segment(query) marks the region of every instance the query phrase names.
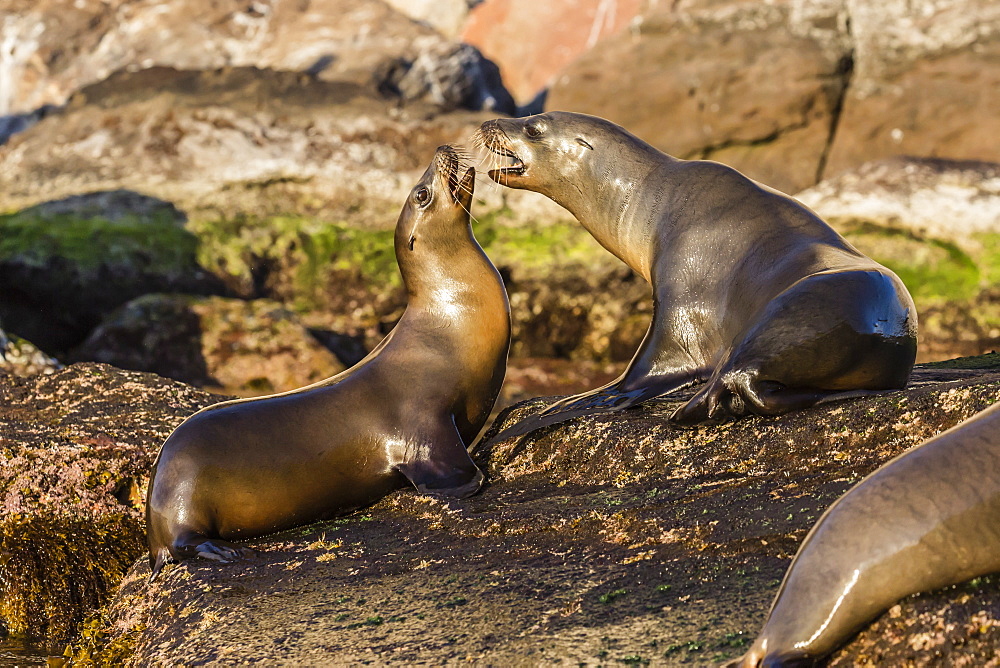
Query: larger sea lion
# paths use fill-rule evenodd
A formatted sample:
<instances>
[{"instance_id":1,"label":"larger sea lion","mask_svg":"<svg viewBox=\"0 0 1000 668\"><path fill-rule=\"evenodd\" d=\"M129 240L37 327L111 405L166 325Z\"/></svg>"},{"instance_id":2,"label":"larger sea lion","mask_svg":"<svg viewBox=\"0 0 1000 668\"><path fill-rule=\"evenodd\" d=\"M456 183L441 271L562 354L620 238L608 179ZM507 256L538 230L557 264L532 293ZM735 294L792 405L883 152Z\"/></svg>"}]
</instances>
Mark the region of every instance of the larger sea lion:
<instances>
[{"instance_id":1,"label":"larger sea lion","mask_svg":"<svg viewBox=\"0 0 1000 668\"><path fill-rule=\"evenodd\" d=\"M395 227L395 252L409 300L400 322L367 357L346 372L300 390L258 399L223 402L200 411L182 423L162 445L149 486L147 513L149 557L154 576L167 561L198 556L226 562L248 553L230 541L254 537L338 515L371 504L408 480L420 490L461 498L477 492L484 478L466 450L489 417L503 381L510 338L510 308L501 278L472 235L470 216L475 169L464 169L454 148L440 147L433 162L408 197Z\"/></svg>"},{"instance_id":2,"label":"larger sea lion","mask_svg":"<svg viewBox=\"0 0 1000 668\"><path fill-rule=\"evenodd\" d=\"M865 624L905 596L962 582L1000 569L1000 406L996 405L894 459L857 484L828 509L807 536L789 568L760 635L742 659L730 665L746 668L808 665L836 649Z\"/></svg>"},{"instance_id":3,"label":"larger sea lion","mask_svg":"<svg viewBox=\"0 0 1000 668\"><path fill-rule=\"evenodd\" d=\"M677 159L665 154L607 120L577 113L551 112L525 118L488 120L475 134L476 143L511 163L488 172L501 185L540 192L570 211L598 242L653 285L654 311L651 326L625 372L608 385L562 400L500 434L503 439L598 409L621 408L701 382L706 385L671 417L677 422L692 423L727 414L779 414L823 401L905 386L916 354L916 310L904 285L892 272L860 253L816 215L794 199L756 183L730 167L711 161Z\"/></svg>"}]
</instances>

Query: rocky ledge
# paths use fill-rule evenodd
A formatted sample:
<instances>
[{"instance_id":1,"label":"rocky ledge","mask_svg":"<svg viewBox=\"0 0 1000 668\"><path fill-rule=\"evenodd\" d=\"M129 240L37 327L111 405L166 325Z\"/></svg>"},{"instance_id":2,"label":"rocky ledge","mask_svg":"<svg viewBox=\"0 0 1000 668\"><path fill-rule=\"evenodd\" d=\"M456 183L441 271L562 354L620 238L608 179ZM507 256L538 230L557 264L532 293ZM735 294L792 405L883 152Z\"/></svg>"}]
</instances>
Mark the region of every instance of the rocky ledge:
<instances>
[{"instance_id":1,"label":"rocky ledge","mask_svg":"<svg viewBox=\"0 0 1000 668\"><path fill-rule=\"evenodd\" d=\"M153 451L173 423L214 398L148 374L128 373L97 365L77 365L35 380L3 378L3 451L18 448L10 429L28 432L26 455L4 462L23 477L6 482L6 495L26 484L40 491L31 503L44 505L43 485L65 507L98 507L127 516L132 537L109 546L104 556L136 560L110 602L87 619L73 650L79 660L132 665L266 661L293 664L336 658L338 662L392 664L477 662L483 665L533 665L551 662L703 665L738 656L753 639L796 547L825 508L856 481L893 456L1000 400L1000 356L994 354L940 366L920 367L907 390L812 409L779 418L753 418L698 428L675 428L666 418L682 398L651 402L640 409L583 418L519 440L491 442L491 434L544 404L544 398L523 402L502 414L475 454L492 481L480 495L458 502L398 491L364 512L256 541L257 558L228 566L196 561L168 567L154 584L140 549L137 494ZM1000 580L989 578L903 600L839 652L830 664L976 662L1000 651ZM87 451L96 453L77 476L37 476L48 461L80 462ZM52 541L58 545L90 540L69 534ZM79 503L64 491L90 489ZM5 580L4 601L18 592ZM94 476L100 482L90 486L76 479Z\"/></svg>"}]
</instances>

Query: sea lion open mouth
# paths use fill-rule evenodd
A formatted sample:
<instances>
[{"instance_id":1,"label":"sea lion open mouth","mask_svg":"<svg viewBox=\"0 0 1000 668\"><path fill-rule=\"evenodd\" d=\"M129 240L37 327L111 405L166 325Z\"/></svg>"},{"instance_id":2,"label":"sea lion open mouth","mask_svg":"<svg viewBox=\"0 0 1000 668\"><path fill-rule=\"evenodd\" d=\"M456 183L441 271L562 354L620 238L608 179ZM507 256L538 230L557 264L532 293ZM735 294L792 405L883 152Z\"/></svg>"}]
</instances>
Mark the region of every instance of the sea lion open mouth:
<instances>
[{"instance_id":1,"label":"sea lion open mouth","mask_svg":"<svg viewBox=\"0 0 1000 668\"><path fill-rule=\"evenodd\" d=\"M448 185L448 189L455 204L461 204L462 180L459 175L460 170L464 171L470 166L471 156L451 145L445 145L438 148L435 159L437 170L442 173L444 178Z\"/></svg>"},{"instance_id":2,"label":"sea lion open mouth","mask_svg":"<svg viewBox=\"0 0 1000 668\"><path fill-rule=\"evenodd\" d=\"M511 160L511 165L502 165L498 162L496 167L488 171L489 176L495 181L499 181L502 176L515 175L519 176L524 174L527 167L523 159L513 151L509 138L503 130L495 121L486 121L473 135L472 140L475 146L489 152L492 157L497 156Z\"/></svg>"}]
</instances>

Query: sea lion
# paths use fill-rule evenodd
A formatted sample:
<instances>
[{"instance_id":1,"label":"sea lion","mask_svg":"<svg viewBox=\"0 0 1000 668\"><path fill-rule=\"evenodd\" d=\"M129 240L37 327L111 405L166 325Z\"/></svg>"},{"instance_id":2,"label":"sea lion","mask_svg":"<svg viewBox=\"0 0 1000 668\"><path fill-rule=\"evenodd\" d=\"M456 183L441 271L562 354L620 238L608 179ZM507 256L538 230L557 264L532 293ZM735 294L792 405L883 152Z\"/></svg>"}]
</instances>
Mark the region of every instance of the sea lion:
<instances>
[{"instance_id":1,"label":"sea lion","mask_svg":"<svg viewBox=\"0 0 1000 668\"><path fill-rule=\"evenodd\" d=\"M1000 406L996 404L970 419L889 461L842 496L827 510L806 537L787 572L760 635L742 659L728 665L746 668L808 665L836 649L864 625L904 596L965 581L1000 569Z\"/></svg>"},{"instance_id":2,"label":"sea lion","mask_svg":"<svg viewBox=\"0 0 1000 668\"><path fill-rule=\"evenodd\" d=\"M249 555L249 551L229 541L251 538L338 515L369 505L408 480L420 491L465 498L479 489L484 478L466 450L489 417L504 378L510 338L510 309L502 278L473 237L469 216L476 170L464 168L456 149L440 146L433 161L409 195L395 226L395 252L409 300L400 322L371 353L354 367L304 389L257 399L229 401L203 409L183 422L162 445L149 486L147 512L149 557L154 577L167 561L199 556L225 562Z\"/></svg>"},{"instance_id":3,"label":"sea lion","mask_svg":"<svg viewBox=\"0 0 1000 668\"><path fill-rule=\"evenodd\" d=\"M705 380L705 386L670 418L679 423L695 423L719 416L751 413L776 415L828 400L905 386L916 355L916 310L904 285L892 272L860 253L809 209L792 198L754 182L734 169L712 161L674 159L607 120L569 112L549 112L524 118L487 120L476 132L472 141L508 164L489 171L490 178L505 186L540 192L570 211L598 242L653 285L654 311L648 332L623 375L603 387L561 400L497 435L506 438L599 409L624 408Z\"/></svg>"}]
</instances>

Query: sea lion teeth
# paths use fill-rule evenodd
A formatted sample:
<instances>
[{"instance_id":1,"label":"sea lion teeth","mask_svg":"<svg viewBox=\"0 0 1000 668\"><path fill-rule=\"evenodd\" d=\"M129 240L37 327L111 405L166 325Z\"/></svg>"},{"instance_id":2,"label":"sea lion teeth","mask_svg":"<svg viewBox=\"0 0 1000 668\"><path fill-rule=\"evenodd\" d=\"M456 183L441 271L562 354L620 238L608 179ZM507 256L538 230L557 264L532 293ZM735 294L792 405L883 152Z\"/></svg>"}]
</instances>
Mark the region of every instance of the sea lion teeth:
<instances>
[{"instance_id":1,"label":"sea lion teeth","mask_svg":"<svg viewBox=\"0 0 1000 668\"><path fill-rule=\"evenodd\" d=\"M369 505L407 481L422 492L460 498L478 492L484 478L467 451L489 417L503 382L510 339L510 309L502 279L473 236L470 223L475 171L453 147L439 147L432 162L410 193L395 225L394 248L409 302L398 324L366 358L341 374L296 391L262 398L224 402L197 412L178 427L161 447L147 493L147 530L150 566L154 577L168 561L196 557L228 563L252 555L251 549L230 543L337 516Z\"/></svg>"}]
</instances>

